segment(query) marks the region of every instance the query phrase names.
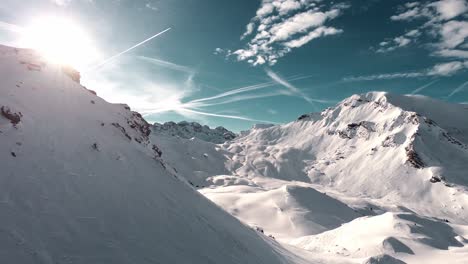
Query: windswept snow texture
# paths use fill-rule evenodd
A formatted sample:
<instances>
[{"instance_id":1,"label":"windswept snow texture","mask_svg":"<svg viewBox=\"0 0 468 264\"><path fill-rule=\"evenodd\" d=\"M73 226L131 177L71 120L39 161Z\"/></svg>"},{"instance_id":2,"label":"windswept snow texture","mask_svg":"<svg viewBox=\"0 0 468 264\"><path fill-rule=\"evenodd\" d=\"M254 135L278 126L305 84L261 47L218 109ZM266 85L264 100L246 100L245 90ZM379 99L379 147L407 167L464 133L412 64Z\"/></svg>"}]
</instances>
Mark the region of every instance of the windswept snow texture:
<instances>
[{"instance_id":1,"label":"windswept snow texture","mask_svg":"<svg viewBox=\"0 0 468 264\"><path fill-rule=\"evenodd\" d=\"M217 144L226 142L235 138L236 134L232 132L221 126L212 129L206 125L202 125L196 122L189 122L183 121L178 123L172 122L167 122L163 124L155 123L153 126L153 132L159 135L176 136L187 139L196 138L209 142L215 143Z\"/></svg>"},{"instance_id":2,"label":"windswept snow texture","mask_svg":"<svg viewBox=\"0 0 468 264\"><path fill-rule=\"evenodd\" d=\"M165 169L166 165L161 161L156 147L149 137L149 124L126 106L109 104L76 82L58 66L49 64L30 51L0 46L0 158L1 162L0 177L0 263L30 264L41 263L105 264L152 263L302 263L300 259L269 238L243 224L216 206Z\"/></svg>"},{"instance_id":3,"label":"windswept snow texture","mask_svg":"<svg viewBox=\"0 0 468 264\"><path fill-rule=\"evenodd\" d=\"M217 145L197 140L189 141L173 137L159 138L164 160L173 166L175 172L197 188L203 194L245 223L289 246L309 260L326 263L453 263L468 263L467 235L468 231L468 109L465 105L446 103L422 96L407 96L373 92L353 96L322 112L303 115L293 122L277 126L257 126L243 133L234 140Z\"/></svg>"}]
</instances>

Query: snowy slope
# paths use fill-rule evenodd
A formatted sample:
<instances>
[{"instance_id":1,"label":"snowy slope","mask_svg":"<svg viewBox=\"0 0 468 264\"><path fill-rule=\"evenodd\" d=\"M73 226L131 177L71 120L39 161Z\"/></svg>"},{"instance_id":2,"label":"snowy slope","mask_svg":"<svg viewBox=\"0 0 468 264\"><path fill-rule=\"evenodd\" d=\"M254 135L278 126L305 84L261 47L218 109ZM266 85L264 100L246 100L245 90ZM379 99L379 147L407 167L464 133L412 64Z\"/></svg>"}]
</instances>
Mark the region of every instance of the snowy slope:
<instances>
[{"instance_id":1,"label":"snowy slope","mask_svg":"<svg viewBox=\"0 0 468 264\"><path fill-rule=\"evenodd\" d=\"M359 218L338 228L318 235L302 237L290 243L295 246L304 248L317 254L340 255L349 258L363 258L370 256L394 255L399 259L409 263L465 263L468 258L468 251L463 247L466 240L459 236L454 229L446 223L408 213L386 213L378 216Z\"/></svg>"},{"instance_id":2,"label":"snowy slope","mask_svg":"<svg viewBox=\"0 0 468 264\"><path fill-rule=\"evenodd\" d=\"M196 138L209 142L215 143L217 144L234 139L236 136L236 134L232 132L221 126L217 127L213 129L205 125L203 126L196 122L189 122L183 121L178 123L172 122L167 122L163 124L155 123L152 128L154 133L160 135L172 136L176 136L187 139Z\"/></svg>"},{"instance_id":3,"label":"snowy slope","mask_svg":"<svg viewBox=\"0 0 468 264\"><path fill-rule=\"evenodd\" d=\"M468 109L462 104L450 104L420 96L391 95L381 91L349 97L337 105L322 112L303 115L296 121L281 126L260 126L243 133L232 141L217 145L196 140L186 141L173 137L161 138L162 159L173 165L178 174L200 189L201 193L247 224L261 229L284 244L293 245L293 249L310 260L327 263L399 263L403 260L409 263L441 263L442 259L452 263L463 263L467 262L468 190L468 149L467 145L468 127ZM412 251L401 252L391 247L408 248Z\"/></svg>"},{"instance_id":4,"label":"snowy slope","mask_svg":"<svg viewBox=\"0 0 468 264\"><path fill-rule=\"evenodd\" d=\"M455 116L454 120L444 120L437 115L433 117L405 110L393 101L406 101L406 96L389 96L384 93L369 93L369 94L348 98L334 108L326 109L320 116L301 120L284 125L255 131L227 146L228 150L236 155L232 162L236 174L251 178L261 176L285 180L292 180L315 183L355 196L362 196L384 200L406 206L421 213L449 219L462 223L468 223L468 215L464 210L468 202L467 190L468 182L467 175L468 148L465 142L468 119L464 120L463 116L468 114L468 110L457 104L452 105L451 112L458 115L443 112L440 116L448 115ZM443 111L447 104L439 102L433 102L425 108L435 108ZM432 183L430 178L441 179L443 183ZM439 121L445 126L438 126Z\"/></svg>"},{"instance_id":5,"label":"snowy slope","mask_svg":"<svg viewBox=\"0 0 468 264\"><path fill-rule=\"evenodd\" d=\"M0 151L0 206L2 214L0 220L0 263L114 263L300 263L301 259L290 253L272 240L245 226L202 196L169 172L159 156L159 150L149 138L149 125L136 113L132 112L124 105L111 105L81 86L58 66L48 64L30 51L0 46L0 53Z\"/></svg>"}]
</instances>

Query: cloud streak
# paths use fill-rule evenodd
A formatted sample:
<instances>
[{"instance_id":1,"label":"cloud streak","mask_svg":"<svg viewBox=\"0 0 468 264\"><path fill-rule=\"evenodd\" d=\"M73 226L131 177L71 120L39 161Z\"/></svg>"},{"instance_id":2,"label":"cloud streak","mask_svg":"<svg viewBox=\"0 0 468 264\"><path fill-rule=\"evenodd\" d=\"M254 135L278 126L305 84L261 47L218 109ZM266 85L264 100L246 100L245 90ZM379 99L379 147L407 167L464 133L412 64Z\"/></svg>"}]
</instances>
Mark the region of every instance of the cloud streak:
<instances>
[{"instance_id":1,"label":"cloud streak","mask_svg":"<svg viewBox=\"0 0 468 264\"><path fill-rule=\"evenodd\" d=\"M230 115L220 114L198 111L190 109L182 109L179 111L186 112L208 116L226 118L231 119L235 119L240 120L254 122L266 123L279 124L279 123L266 120L262 120L250 118L249 117Z\"/></svg>"},{"instance_id":2,"label":"cloud streak","mask_svg":"<svg viewBox=\"0 0 468 264\"><path fill-rule=\"evenodd\" d=\"M257 90L275 86L279 84L278 83L274 81L269 81L271 82L265 82L257 84L242 87L231 90L218 94L214 96L202 98L191 101L191 103L195 103L209 101L219 99L225 97L247 92L255 91ZM299 76L293 77L287 80L288 81L293 81L310 78L311 76L307 75L309 76Z\"/></svg>"},{"instance_id":3,"label":"cloud streak","mask_svg":"<svg viewBox=\"0 0 468 264\"><path fill-rule=\"evenodd\" d=\"M265 71L270 78L275 82L283 86L288 89L290 93L303 99L309 103L311 104L316 103L331 103L328 101L315 99L311 98L300 90L300 89L296 87L290 83L286 80L282 78L276 73L274 72L270 69L266 68Z\"/></svg>"},{"instance_id":4,"label":"cloud streak","mask_svg":"<svg viewBox=\"0 0 468 264\"><path fill-rule=\"evenodd\" d=\"M167 61L159 59L147 57L145 56L137 56L137 58L150 63L166 68L176 71L192 74L196 72L195 70L189 67L177 64Z\"/></svg>"},{"instance_id":5,"label":"cloud streak","mask_svg":"<svg viewBox=\"0 0 468 264\"><path fill-rule=\"evenodd\" d=\"M389 73L376 74L372 75L356 76L351 76L343 78L343 81L347 82L368 81L381 80L385 80L403 78L409 78L428 77L437 76L446 77L451 76L455 74L468 68L468 62L466 61L463 62L459 61L453 61L451 62L439 63L430 68L420 71L411 72Z\"/></svg>"}]
</instances>

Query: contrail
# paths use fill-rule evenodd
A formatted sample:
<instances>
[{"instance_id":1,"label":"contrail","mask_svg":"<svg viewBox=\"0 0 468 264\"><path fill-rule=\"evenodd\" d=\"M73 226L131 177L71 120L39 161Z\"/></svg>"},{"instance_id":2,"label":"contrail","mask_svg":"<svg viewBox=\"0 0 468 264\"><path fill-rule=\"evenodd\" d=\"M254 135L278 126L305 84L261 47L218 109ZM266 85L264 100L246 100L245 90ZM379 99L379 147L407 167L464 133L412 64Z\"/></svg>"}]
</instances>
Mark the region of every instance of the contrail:
<instances>
[{"instance_id":1,"label":"contrail","mask_svg":"<svg viewBox=\"0 0 468 264\"><path fill-rule=\"evenodd\" d=\"M280 124L279 123L265 120L252 119L252 118L240 116L229 115L225 115L212 113L203 112L190 109L182 108L184 109L180 109L179 111L197 114L202 115L217 117L232 119L242 120L247 121L265 123L276 124Z\"/></svg>"},{"instance_id":2,"label":"contrail","mask_svg":"<svg viewBox=\"0 0 468 264\"><path fill-rule=\"evenodd\" d=\"M448 96L449 98L456 94L457 93L465 89L468 85L468 81L466 82L465 82L453 90Z\"/></svg>"},{"instance_id":3,"label":"contrail","mask_svg":"<svg viewBox=\"0 0 468 264\"><path fill-rule=\"evenodd\" d=\"M309 103L313 105L315 103L333 103L330 101L311 98L308 96L298 88L293 85L286 80L281 77L270 69L265 67L265 71L270 78L275 82L285 87L293 94L303 99Z\"/></svg>"},{"instance_id":4,"label":"contrail","mask_svg":"<svg viewBox=\"0 0 468 264\"><path fill-rule=\"evenodd\" d=\"M118 57L136 48L153 39L157 37L170 30L172 28L168 28L154 35L135 45L115 55L110 57L102 62L98 64L93 67L90 68L86 71L94 70L101 67L106 64Z\"/></svg>"},{"instance_id":5,"label":"contrail","mask_svg":"<svg viewBox=\"0 0 468 264\"><path fill-rule=\"evenodd\" d=\"M198 99L190 101L189 103L196 103L200 102L209 101L237 94L251 91L269 87L277 85L277 83L272 81L268 82L266 82L243 87L232 90L230 90L214 96ZM305 76L299 76L288 79L288 81L294 81L298 80L305 79L312 77L314 75L307 75Z\"/></svg>"},{"instance_id":6,"label":"contrail","mask_svg":"<svg viewBox=\"0 0 468 264\"><path fill-rule=\"evenodd\" d=\"M420 92L426 88L437 82L439 80L435 80L418 88L414 90L409 94L413 95L416 94Z\"/></svg>"}]
</instances>

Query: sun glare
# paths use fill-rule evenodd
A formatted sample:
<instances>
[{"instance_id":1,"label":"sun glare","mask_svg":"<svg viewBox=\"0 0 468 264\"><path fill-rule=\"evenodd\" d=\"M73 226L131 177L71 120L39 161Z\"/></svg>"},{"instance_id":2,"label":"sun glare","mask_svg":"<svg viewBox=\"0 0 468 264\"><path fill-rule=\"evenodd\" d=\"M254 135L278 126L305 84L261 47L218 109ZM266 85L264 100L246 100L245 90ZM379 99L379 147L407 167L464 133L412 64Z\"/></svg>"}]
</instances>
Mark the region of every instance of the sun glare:
<instances>
[{"instance_id":1,"label":"sun glare","mask_svg":"<svg viewBox=\"0 0 468 264\"><path fill-rule=\"evenodd\" d=\"M51 17L39 17L35 19L26 27L22 33L21 45L25 47L31 48L36 50L50 62L71 66L79 70L83 69L88 66L96 60L98 55L97 51L88 35L82 28L72 21L66 18L49 16Z\"/></svg>"}]
</instances>

